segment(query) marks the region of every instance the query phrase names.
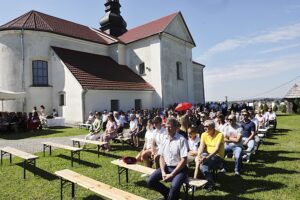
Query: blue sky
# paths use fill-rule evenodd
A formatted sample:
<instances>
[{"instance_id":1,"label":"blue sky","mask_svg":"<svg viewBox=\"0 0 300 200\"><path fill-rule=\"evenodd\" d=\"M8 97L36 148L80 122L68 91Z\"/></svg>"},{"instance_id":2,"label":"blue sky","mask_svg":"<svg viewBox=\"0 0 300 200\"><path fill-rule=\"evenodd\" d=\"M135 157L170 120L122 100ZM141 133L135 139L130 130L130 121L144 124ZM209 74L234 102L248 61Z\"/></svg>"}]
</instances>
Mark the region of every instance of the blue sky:
<instances>
[{"instance_id":1,"label":"blue sky","mask_svg":"<svg viewBox=\"0 0 300 200\"><path fill-rule=\"evenodd\" d=\"M227 95L229 100L237 100L256 97L283 97L286 93L295 83L300 84L300 1L295 0L179 0L120 0L122 6L121 11L123 17L126 21L129 29L147 22L181 10L183 15L197 46L193 50L193 59L207 66L204 71L205 96L207 101L223 101ZM104 15L104 0L44 0L40 1L34 0L11 0L2 2L0 9L0 24L3 24L31 10L36 10L51 15L95 28L99 28L99 19Z\"/></svg>"}]
</instances>

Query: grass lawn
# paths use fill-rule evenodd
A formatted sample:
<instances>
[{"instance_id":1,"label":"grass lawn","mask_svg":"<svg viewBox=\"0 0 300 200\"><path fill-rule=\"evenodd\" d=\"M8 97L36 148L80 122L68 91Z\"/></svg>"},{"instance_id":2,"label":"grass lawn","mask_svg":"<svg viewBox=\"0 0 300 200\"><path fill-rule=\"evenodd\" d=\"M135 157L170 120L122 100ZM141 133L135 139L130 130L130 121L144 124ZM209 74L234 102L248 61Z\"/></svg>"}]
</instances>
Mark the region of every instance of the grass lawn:
<instances>
[{"instance_id":1,"label":"grass lawn","mask_svg":"<svg viewBox=\"0 0 300 200\"><path fill-rule=\"evenodd\" d=\"M261 147L257 155L253 156L253 162L244 164L244 170L241 177L235 177L233 174L233 159L227 159L228 172L224 175L218 174L218 181L216 190L210 193L198 189L195 194L196 199L224 199L228 200L235 199L290 199L299 199L300 193L300 115L294 115L292 116L278 116L278 131L274 134L269 135L265 142ZM29 169L36 171L37 177L28 171L27 175L27 179L23 181L23 170L20 164L21 160L17 158L13 158L13 165L9 165L9 160L5 159L0 171L0 199L41 199L60 199L60 183L58 178L52 174L56 171L67 168L87 176L121 189L144 197L150 199L157 199L161 195L146 188L146 182L144 178L140 178L140 174L129 170L129 184L125 184L125 177L122 177L122 186L118 186L117 167L110 164L110 161L126 155L136 156L137 151L126 146L123 150L120 144L113 144L113 151L101 154L98 159L95 147L91 145L87 151L83 151L81 155L82 161L81 166L74 162L74 167L71 169L70 156L68 151L60 150L54 150L52 156L47 155L43 157L42 153L36 153L40 157L37 161L37 169ZM76 186L76 199L80 199L89 200L102 198L87 190L79 186ZM63 136L80 133L82 135L82 129L53 129L55 133L50 133L45 137ZM70 187L66 187L64 194L65 199L70 199Z\"/></svg>"},{"instance_id":2,"label":"grass lawn","mask_svg":"<svg viewBox=\"0 0 300 200\"><path fill-rule=\"evenodd\" d=\"M49 138L58 137L73 136L87 134L88 132L89 131L84 128L80 129L79 128L65 127L53 127L49 128L43 128L42 130L22 132L14 133L15 132L10 132L0 133L0 139L19 140L19 139L32 138Z\"/></svg>"}]
</instances>

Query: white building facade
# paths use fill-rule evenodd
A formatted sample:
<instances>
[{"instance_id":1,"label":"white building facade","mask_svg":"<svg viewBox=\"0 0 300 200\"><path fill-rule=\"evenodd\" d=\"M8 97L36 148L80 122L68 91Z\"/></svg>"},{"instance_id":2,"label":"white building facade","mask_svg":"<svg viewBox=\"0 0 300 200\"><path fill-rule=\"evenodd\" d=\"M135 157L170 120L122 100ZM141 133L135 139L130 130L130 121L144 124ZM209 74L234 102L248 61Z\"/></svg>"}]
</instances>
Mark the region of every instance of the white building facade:
<instances>
[{"instance_id":1,"label":"white building facade","mask_svg":"<svg viewBox=\"0 0 300 200\"><path fill-rule=\"evenodd\" d=\"M192 61L192 48L196 46L180 12L151 22L118 35L111 35L105 30L97 30L34 11L30 12L0 27L0 88L16 92L26 91L26 98L22 100L4 102L5 111L18 111L31 112L33 106L45 105L48 114L54 108L58 111L59 115L65 117L67 123L75 123L84 121L89 111L118 109L126 111L132 108L143 109L151 109L157 107L166 107L176 102L204 103L203 65ZM76 55L76 61L70 62L72 55ZM147 34L142 30L151 28ZM120 68L123 74L117 74ZM112 1L113 5L120 2ZM87 65L92 62L93 67ZM62 24L65 29L61 28Z\"/></svg>"}]
</instances>

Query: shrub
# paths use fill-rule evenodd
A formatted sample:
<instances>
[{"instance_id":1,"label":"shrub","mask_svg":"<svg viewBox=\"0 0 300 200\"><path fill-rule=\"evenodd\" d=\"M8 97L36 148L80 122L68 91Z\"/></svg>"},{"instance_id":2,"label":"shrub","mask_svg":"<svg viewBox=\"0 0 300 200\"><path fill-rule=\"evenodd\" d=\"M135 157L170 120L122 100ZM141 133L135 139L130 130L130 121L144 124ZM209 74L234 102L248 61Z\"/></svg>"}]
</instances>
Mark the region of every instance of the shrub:
<instances>
[{"instance_id":1,"label":"shrub","mask_svg":"<svg viewBox=\"0 0 300 200\"><path fill-rule=\"evenodd\" d=\"M279 109L282 113L286 113L287 111L286 105L284 104L280 104Z\"/></svg>"}]
</instances>

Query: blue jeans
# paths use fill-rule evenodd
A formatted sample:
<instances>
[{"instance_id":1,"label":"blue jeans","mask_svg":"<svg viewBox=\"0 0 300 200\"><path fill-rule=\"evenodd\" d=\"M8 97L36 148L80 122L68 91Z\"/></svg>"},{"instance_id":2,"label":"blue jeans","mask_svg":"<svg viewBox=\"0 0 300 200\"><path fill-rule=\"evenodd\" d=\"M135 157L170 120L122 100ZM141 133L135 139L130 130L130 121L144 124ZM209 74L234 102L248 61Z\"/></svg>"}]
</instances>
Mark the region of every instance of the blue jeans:
<instances>
[{"instance_id":1,"label":"blue jeans","mask_svg":"<svg viewBox=\"0 0 300 200\"><path fill-rule=\"evenodd\" d=\"M250 152L254 149L255 143L254 139L250 140L249 141L247 144L247 148L246 151ZM243 137L242 139L243 143L246 139L247 141L247 137Z\"/></svg>"},{"instance_id":2,"label":"blue jeans","mask_svg":"<svg viewBox=\"0 0 300 200\"><path fill-rule=\"evenodd\" d=\"M200 169L205 178L208 182L208 186L213 186L214 184L213 178L211 172L210 174L210 169L222 168L220 167L223 165L223 161L224 161L221 157L217 156L214 156L212 157L200 165ZM206 156L208 155L207 153L203 153L202 156Z\"/></svg>"},{"instance_id":3,"label":"blue jeans","mask_svg":"<svg viewBox=\"0 0 300 200\"><path fill-rule=\"evenodd\" d=\"M233 153L233 155L235 159L235 172L240 172L242 163L242 148L239 146L234 145L230 144L226 144L225 147L225 154L232 153Z\"/></svg>"},{"instance_id":4,"label":"blue jeans","mask_svg":"<svg viewBox=\"0 0 300 200\"><path fill-rule=\"evenodd\" d=\"M166 186L159 181L162 180L162 175L161 170L159 167L149 178L147 184L149 188L154 190L157 191L163 195L166 200L177 200L179 197L180 193L180 189L185 180L187 176L188 169L186 166L172 178L171 183L171 188L166 187ZM168 165L165 169L165 171L168 175L169 174L177 167L168 167Z\"/></svg>"}]
</instances>

